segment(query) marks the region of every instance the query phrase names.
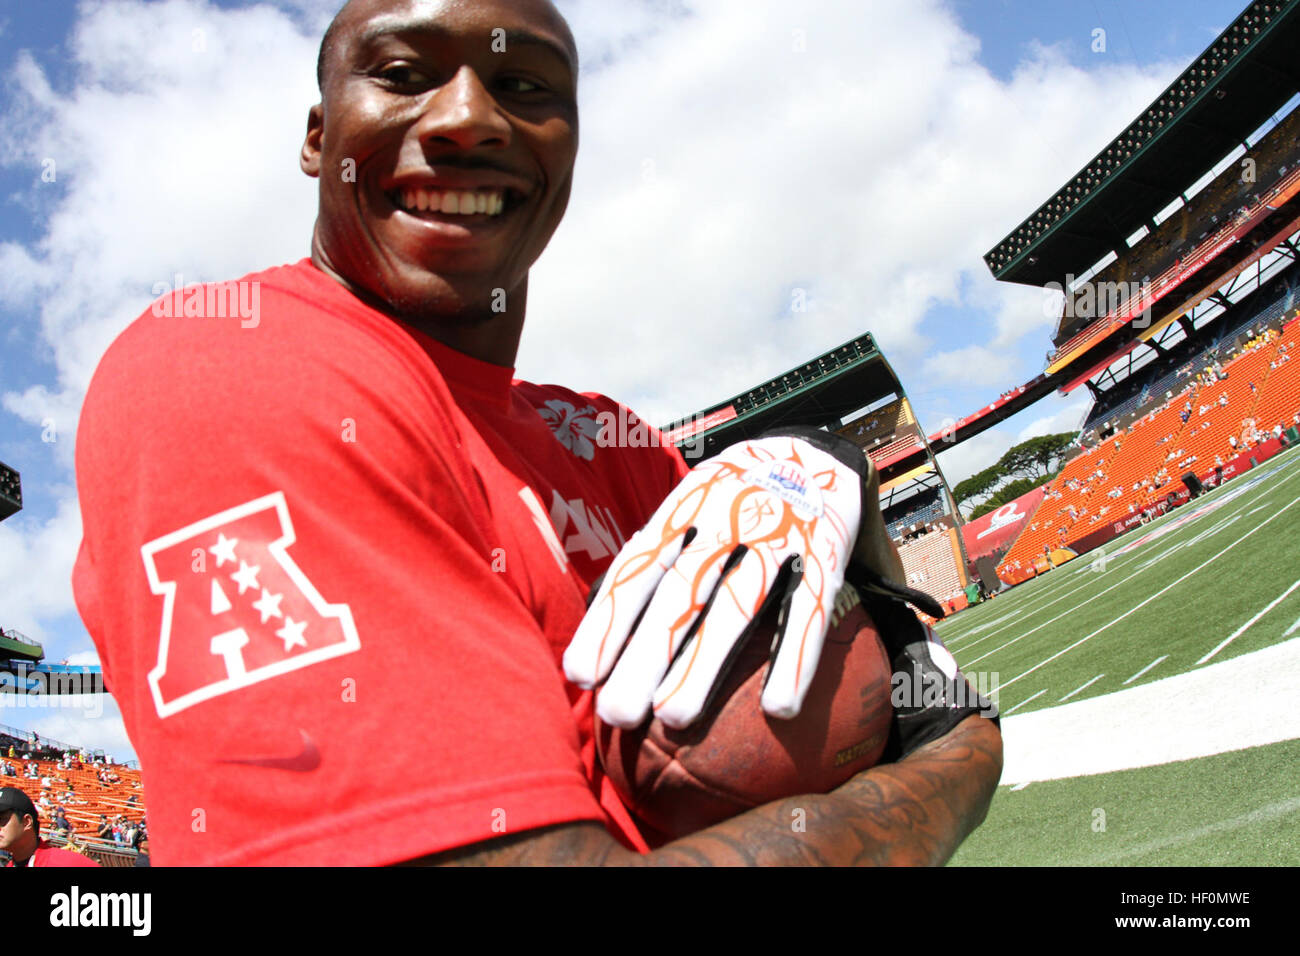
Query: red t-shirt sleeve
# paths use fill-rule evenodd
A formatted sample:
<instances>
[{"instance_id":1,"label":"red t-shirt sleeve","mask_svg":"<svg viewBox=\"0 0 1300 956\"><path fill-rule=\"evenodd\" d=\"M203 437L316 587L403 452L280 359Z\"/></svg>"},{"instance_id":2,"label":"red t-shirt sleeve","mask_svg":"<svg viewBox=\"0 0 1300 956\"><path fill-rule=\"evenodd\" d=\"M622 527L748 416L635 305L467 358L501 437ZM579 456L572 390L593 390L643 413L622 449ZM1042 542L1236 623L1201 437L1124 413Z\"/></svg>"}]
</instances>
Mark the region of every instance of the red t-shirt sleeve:
<instances>
[{"instance_id":1,"label":"red t-shirt sleeve","mask_svg":"<svg viewBox=\"0 0 1300 956\"><path fill-rule=\"evenodd\" d=\"M32 866L37 867L98 867L101 865L85 856L75 852L53 848L38 848L33 855Z\"/></svg>"},{"instance_id":2,"label":"red t-shirt sleeve","mask_svg":"<svg viewBox=\"0 0 1300 956\"><path fill-rule=\"evenodd\" d=\"M491 559L500 546L478 477L461 453L457 419L408 336L344 321L264 286L260 324L243 329L237 319L160 318L147 312L108 350L83 407L76 458L85 537L74 574L75 595L143 767L156 863L389 863L559 822L603 818L585 778L563 681L537 622Z\"/></svg>"}]
</instances>

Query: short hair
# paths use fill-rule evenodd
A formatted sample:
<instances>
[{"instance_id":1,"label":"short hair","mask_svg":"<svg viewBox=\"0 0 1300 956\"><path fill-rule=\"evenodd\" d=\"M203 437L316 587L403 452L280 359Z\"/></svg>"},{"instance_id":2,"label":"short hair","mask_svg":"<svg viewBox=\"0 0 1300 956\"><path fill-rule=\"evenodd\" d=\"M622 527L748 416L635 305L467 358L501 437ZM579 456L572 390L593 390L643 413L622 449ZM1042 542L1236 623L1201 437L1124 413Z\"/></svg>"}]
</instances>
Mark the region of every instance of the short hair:
<instances>
[{"instance_id":1,"label":"short hair","mask_svg":"<svg viewBox=\"0 0 1300 956\"><path fill-rule=\"evenodd\" d=\"M336 25L338 21L337 15L331 22L322 39L317 57L316 73L318 88L323 97L325 67L327 59L333 51L337 41Z\"/></svg>"}]
</instances>

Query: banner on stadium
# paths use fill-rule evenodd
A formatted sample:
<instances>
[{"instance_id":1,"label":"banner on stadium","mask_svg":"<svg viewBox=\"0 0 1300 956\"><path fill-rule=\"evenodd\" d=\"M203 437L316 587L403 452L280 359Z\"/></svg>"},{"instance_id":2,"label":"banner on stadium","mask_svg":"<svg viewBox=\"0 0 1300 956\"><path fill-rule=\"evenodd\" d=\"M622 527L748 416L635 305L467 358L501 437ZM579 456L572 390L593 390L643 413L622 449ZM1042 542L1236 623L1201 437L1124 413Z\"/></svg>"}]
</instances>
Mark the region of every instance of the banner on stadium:
<instances>
[{"instance_id":1,"label":"banner on stadium","mask_svg":"<svg viewBox=\"0 0 1300 956\"><path fill-rule=\"evenodd\" d=\"M1101 546L1141 524L1150 517L1162 516L1169 508L1168 497L1160 499L1149 507L1107 524L1103 527L1071 542L1070 547L1081 554ZM1283 446L1277 439L1270 439L1224 464L1222 474L1224 481L1249 471L1252 467L1251 460L1259 465L1279 452ZM1176 507L1185 503L1191 498L1189 492L1180 484L1169 486ZM1217 487L1216 469L1212 468L1200 475L1202 482L1207 489Z\"/></svg>"},{"instance_id":2,"label":"banner on stadium","mask_svg":"<svg viewBox=\"0 0 1300 956\"><path fill-rule=\"evenodd\" d=\"M664 434L664 439L670 444L676 444L707 430L737 418L737 413L733 405L728 405L723 408L701 416L696 417Z\"/></svg>"},{"instance_id":3,"label":"banner on stadium","mask_svg":"<svg viewBox=\"0 0 1300 956\"><path fill-rule=\"evenodd\" d=\"M969 560L973 561L979 558L989 556L998 561L1022 531L1042 502L1045 486L1040 486L993 511L965 524L961 530Z\"/></svg>"}]
</instances>

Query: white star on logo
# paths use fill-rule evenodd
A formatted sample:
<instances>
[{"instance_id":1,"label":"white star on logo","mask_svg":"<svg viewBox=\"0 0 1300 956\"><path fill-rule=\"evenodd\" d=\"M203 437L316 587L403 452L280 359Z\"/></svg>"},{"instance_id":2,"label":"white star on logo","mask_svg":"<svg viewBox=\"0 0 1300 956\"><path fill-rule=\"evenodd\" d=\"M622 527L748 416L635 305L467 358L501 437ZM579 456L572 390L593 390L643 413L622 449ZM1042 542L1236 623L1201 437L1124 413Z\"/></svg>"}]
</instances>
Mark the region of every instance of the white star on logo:
<instances>
[{"instance_id":1,"label":"white star on logo","mask_svg":"<svg viewBox=\"0 0 1300 956\"><path fill-rule=\"evenodd\" d=\"M239 587L239 594L242 595L247 589L258 587L257 575L260 571L260 566L250 566L241 560L239 571L230 575L231 579L235 581Z\"/></svg>"},{"instance_id":2,"label":"white star on logo","mask_svg":"<svg viewBox=\"0 0 1300 956\"><path fill-rule=\"evenodd\" d=\"M285 642L284 650L287 654L294 645L306 647L307 643L302 636L308 622L294 622L292 618L286 616L284 625L274 633Z\"/></svg>"},{"instance_id":3,"label":"white star on logo","mask_svg":"<svg viewBox=\"0 0 1300 956\"><path fill-rule=\"evenodd\" d=\"M279 609L279 604L283 597L283 594L272 594L263 587L259 600L253 602L253 608L259 611L261 615L261 623L265 624L270 617L283 617L282 613Z\"/></svg>"},{"instance_id":4,"label":"white star on logo","mask_svg":"<svg viewBox=\"0 0 1300 956\"><path fill-rule=\"evenodd\" d=\"M212 547L208 549L216 558L218 568L228 561L232 563L236 560L234 549L239 539L227 539L224 534L219 533L218 542Z\"/></svg>"}]
</instances>

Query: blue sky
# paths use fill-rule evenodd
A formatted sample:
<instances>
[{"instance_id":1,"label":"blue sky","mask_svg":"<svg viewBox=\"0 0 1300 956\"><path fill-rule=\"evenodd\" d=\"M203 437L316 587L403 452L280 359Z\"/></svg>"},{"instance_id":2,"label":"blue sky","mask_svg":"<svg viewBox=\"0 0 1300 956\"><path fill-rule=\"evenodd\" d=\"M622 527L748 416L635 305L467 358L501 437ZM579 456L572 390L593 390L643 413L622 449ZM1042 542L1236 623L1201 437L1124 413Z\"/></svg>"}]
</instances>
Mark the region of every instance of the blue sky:
<instances>
[{"instance_id":1,"label":"blue sky","mask_svg":"<svg viewBox=\"0 0 1300 956\"><path fill-rule=\"evenodd\" d=\"M534 273L520 375L613 394L660 423L689 413L869 329L877 334L931 431L1041 372L1052 326L1039 291L995 284L979 257L1110 139L1240 12L1238 1L976 0L846 3L733 0L647 4L622 0L564 2L583 53L583 144L569 217ZM335 4L328 0L0 1L0 460L22 471L27 509L0 525L0 623L45 641L49 659L93 660L93 648L72 606L68 577L80 533L71 463L77 411L93 364L114 335L149 303L152 285L182 271L187 281L230 277L306 254L315 197L293 154L314 89L311 73L320 30ZM1077 395L1052 399L941 458L951 481L962 479L1029 434L1076 426L1086 407ZM0 702L0 721L125 752L128 746L112 705L101 719L14 712ZM796 315L787 304L792 290L802 289L809 307Z\"/></svg>"}]
</instances>

